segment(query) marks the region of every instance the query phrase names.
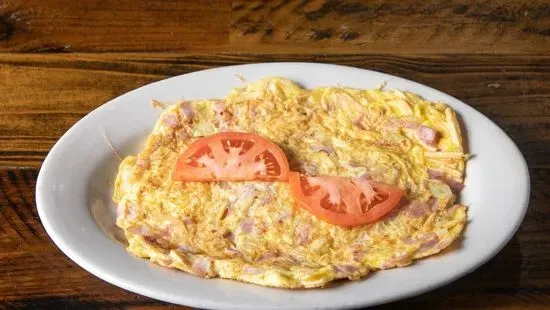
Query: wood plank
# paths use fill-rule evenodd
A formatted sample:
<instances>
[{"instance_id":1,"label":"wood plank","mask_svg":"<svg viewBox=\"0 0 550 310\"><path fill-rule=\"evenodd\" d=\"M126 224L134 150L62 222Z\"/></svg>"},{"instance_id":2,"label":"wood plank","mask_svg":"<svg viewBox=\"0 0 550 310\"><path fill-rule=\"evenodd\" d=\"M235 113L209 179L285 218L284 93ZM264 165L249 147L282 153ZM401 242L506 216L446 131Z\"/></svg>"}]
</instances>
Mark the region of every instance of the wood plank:
<instances>
[{"instance_id":1,"label":"wood plank","mask_svg":"<svg viewBox=\"0 0 550 310\"><path fill-rule=\"evenodd\" d=\"M323 0L315 1L255 1L239 0L234 2L232 18L230 43L232 52L270 52L276 49L277 52L335 52L344 53L357 52L382 53L386 52L399 53L505 53L548 52L550 45L550 7L548 1L518 1L510 0L488 1L409 1L396 0L352 1Z\"/></svg>"},{"instance_id":2,"label":"wood plank","mask_svg":"<svg viewBox=\"0 0 550 310\"><path fill-rule=\"evenodd\" d=\"M182 51L209 51L226 50L229 46L229 23L231 11L230 0L185 1L175 0L164 1L136 0L110 1L98 0L77 1L67 0L12 0L0 2L0 51L37 52L64 52L87 51L99 52L110 51L163 51L167 50Z\"/></svg>"},{"instance_id":3,"label":"wood plank","mask_svg":"<svg viewBox=\"0 0 550 310\"><path fill-rule=\"evenodd\" d=\"M87 113L110 99L142 85L173 75L220 66L267 61L313 61L343 64L390 73L424 83L460 99L482 112L499 125L518 143L531 168L548 167L550 132L550 56L438 55L379 55L369 54L347 55L236 55L220 54L214 55L180 54L0 54L0 165L37 167L58 138L72 125Z\"/></svg>"},{"instance_id":4,"label":"wood plank","mask_svg":"<svg viewBox=\"0 0 550 310\"><path fill-rule=\"evenodd\" d=\"M0 308L58 309L62 308L77 309L114 308L143 309L154 309L169 305L122 290L99 279L85 271L67 258L49 239L40 223L35 207L34 194L38 169L0 168L0 297ZM413 306L446 309L500 308L513 309L545 309L550 302L550 224L547 186L550 182L550 169L531 169L532 190L530 206L525 219L516 235L497 256L471 274L449 285L423 295L376 308L381 309L408 309Z\"/></svg>"},{"instance_id":5,"label":"wood plank","mask_svg":"<svg viewBox=\"0 0 550 310\"><path fill-rule=\"evenodd\" d=\"M276 0L272 1L222 0L185 1L137 0L112 1L96 0L79 1L61 0L9 0L0 4L0 52L151 52L158 51L238 53L409 53L487 53L498 54L521 53L546 53L550 47L550 4L545 0L522 1L518 0L473 1L362 0Z\"/></svg>"}]
</instances>

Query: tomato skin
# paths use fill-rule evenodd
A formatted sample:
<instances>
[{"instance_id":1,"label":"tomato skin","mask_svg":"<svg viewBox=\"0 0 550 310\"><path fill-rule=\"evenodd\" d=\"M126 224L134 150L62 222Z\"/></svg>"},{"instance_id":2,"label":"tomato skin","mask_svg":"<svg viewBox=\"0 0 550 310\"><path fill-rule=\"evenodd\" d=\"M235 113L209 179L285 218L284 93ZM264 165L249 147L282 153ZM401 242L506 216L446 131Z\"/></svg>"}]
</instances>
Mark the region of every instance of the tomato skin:
<instances>
[{"instance_id":1,"label":"tomato skin","mask_svg":"<svg viewBox=\"0 0 550 310\"><path fill-rule=\"evenodd\" d=\"M339 212L322 206L322 201L319 194L306 195L302 186L302 175L297 172L290 172L289 176L289 180L291 191L296 201L297 205L322 220L335 225L346 227L353 227L373 223L380 219L396 207L403 195L403 191L397 187L386 184L368 180L354 179L356 186L351 185L350 179L337 177L305 178L310 180L323 179L329 184L334 183L334 188L330 188L329 192L337 188L340 198L340 203L345 204L348 209L344 212ZM360 203L360 182L367 182L378 192L384 194L385 199L377 203L365 212L362 211Z\"/></svg>"},{"instance_id":2,"label":"tomato skin","mask_svg":"<svg viewBox=\"0 0 550 310\"><path fill-rule=\"evenodd\" d=\"M288 181L289 165L285 153L274 143L260 136L251 133L223 132L196 140L181 154L177 162L172 177L174 181L201 182L224 181L246 181L250 180L267 181Z\"/></svg>"}]
</instances>

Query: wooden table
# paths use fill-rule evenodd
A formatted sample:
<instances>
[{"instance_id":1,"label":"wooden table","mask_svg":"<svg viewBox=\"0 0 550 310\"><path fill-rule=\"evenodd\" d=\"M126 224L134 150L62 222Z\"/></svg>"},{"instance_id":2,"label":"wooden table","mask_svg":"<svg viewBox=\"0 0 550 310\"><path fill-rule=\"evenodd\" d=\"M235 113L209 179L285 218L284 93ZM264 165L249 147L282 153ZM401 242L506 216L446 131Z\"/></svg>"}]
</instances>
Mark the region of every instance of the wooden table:
<instances>
[{"instance_id":1,"label":"wooden table","mask_svg":"<svg viewBox=\"0 0 550 310\"><path fill-rule=\"evenodd\" d=\"M472 274L433 292L384 306L379 309L407 308L414 306L445 308L542 309L550 307L550 5L547 0L518 1L508 0L485 1L237 1L123 0L119 1L89 0L0 0L0 308L57 309L119 308L150 309L174 306L130 293L96 278L65 257L46 234L37 215L34 198L35 184L41 162L57 139L72 125L89 112L110 99L142 85L171 76L208 68L237 64L271 61L308 61L334 63L382 71L424 83L458 98L474 107L502 127L519 146L529 165L532 185L531 202L526 217L517 234L498 255Z\"/></svg>"}]
</instances>

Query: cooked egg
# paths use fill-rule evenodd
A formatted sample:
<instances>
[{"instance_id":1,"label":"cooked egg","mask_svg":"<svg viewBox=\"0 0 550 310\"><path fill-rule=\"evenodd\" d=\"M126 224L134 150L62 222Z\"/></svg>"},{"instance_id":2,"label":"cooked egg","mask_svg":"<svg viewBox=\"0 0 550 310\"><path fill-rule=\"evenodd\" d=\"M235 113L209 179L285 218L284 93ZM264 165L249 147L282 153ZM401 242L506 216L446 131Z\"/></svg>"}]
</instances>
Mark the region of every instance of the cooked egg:
<instances>
[{"instance_id":1,"label":"cooked egg","mask_svg":"<svg viewBox=\"0 0 550 310\"><path fill-rule=\"evenodd\" d=\"M409 265L416 259L440 252L461 236L466 222L467 207L454 203L462 186L467 154L463 153L461 134L454 111L443 103L431 102L411 93L398 91L365 90L336 87L304 89L288 79L267 78L232 91L224 100L204 100L179 103L166 107L141 152L122 161L116 181L114 199L118 206L117 225L124 230L129 243L127 251L160 265L178 269L203 277L218 277L283 288L310 288L323 286L334 280L344 278L355 280L377 270ZM171 177L178 156L195 140L222 131L254 132L279 145L285 152L292 170L315 176L365 177L397 186L405 190L405 196L397 208L381 220L372 224L351 228L332 225L297 207L286 182L238 182L186 183L173 181Z\"/></svg>"}]
</instances>

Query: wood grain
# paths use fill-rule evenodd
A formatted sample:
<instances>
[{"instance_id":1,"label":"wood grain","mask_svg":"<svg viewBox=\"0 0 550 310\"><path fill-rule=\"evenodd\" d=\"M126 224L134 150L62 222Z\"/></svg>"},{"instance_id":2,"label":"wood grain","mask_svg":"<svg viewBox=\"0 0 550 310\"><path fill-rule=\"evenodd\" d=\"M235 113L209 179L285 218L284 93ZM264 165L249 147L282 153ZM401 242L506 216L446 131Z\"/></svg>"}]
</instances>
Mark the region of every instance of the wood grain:
<instances>
[{"instance_id":1,"label":"wood grain","mask_svg":"<svg viewBox=\"0 0 550 310\"><path fill-rule=\"evenodd\" d=\"M550 49L550 4L545 0L524 1L516 0L473 1L463 0L452 1L350 0L293 0L257 1L238 0L166 1L134 0L113 1L97 0L78 1L64 0L2 0L0 4L0 52L148 52L159 51L237 53L249 52L288 53L465 53L544 53Z\"/></svg>"},{"instance_id":2,"label":"wood grain","mask_svg":"<svg viewBox=\"0 0 550 310\"><path fill-rule=\"evenodd\" d=\"M34 52L115 51L161 51L165 50L184 51L207 51L226 50L228 46L229 24L231 12L231 1L221 0L186 1L174 0L165 1L133 0L110 1L100 0L74 1L70 0L7 0L0 2L0 51Z\"/></svg>"},{"instance_id":3,"label":"wood grain","mask_svg":"<svg viewBox=\"0 0 550 310\"><path fill-rule=\"evenodd\" d=\"M278 52L293 52L310 51L346 53L358 52L381 53L386 52L397 53L508 53L547 52L550 46L550 4L546 1L404 1L399 0L349 1L332 0L320 1L242 1L234 1L230 37L230 47L232 52L270 52L274 50Z\"/></svg>"},{"instance_id":4,"label":"wood grain","mask_svg":"<svg viewBox=\"0 0 550 310\"><path fill-rule=\"evenodd\" d=\"M545 167L549 169L550 147L550 56L438 55L315 55L255 55L146 54L50 54L46 55L26 54L0 54L0 93L3 97L0 106L0 165L38 167L50 148L67 129L87 113L110 99L142 85L173 75L214 67L264 61L313 61L343 64L386 72L424 83L458 98L474 107L501 126L521 148L531 168Z\"/></svg>"},{"instance_id":5,"label":"wood grain","mask_svg":"<svg viewBox=\"0 0 550 310\"><path fill-rule=\"evenodd\" d=\"M1 168L0 173L0 297L0 308L53 309L87 309L110 308L147 309L159 308L166 304L125 291L106 283L85 271L64 256L50 240L41 225L35 207L34 197L35 183L38 172L37 168ZM452 284L423 295L376 308L381 309L408 309L413 306L446 309L478 309L482 308L507 309L546 309L550 302L550 228L550 212L547 187L550 182L550 168L531 169L532 192L530 206L526 217L517 234L498 255L478 270Z\"/></svg>"}]
</instances>

